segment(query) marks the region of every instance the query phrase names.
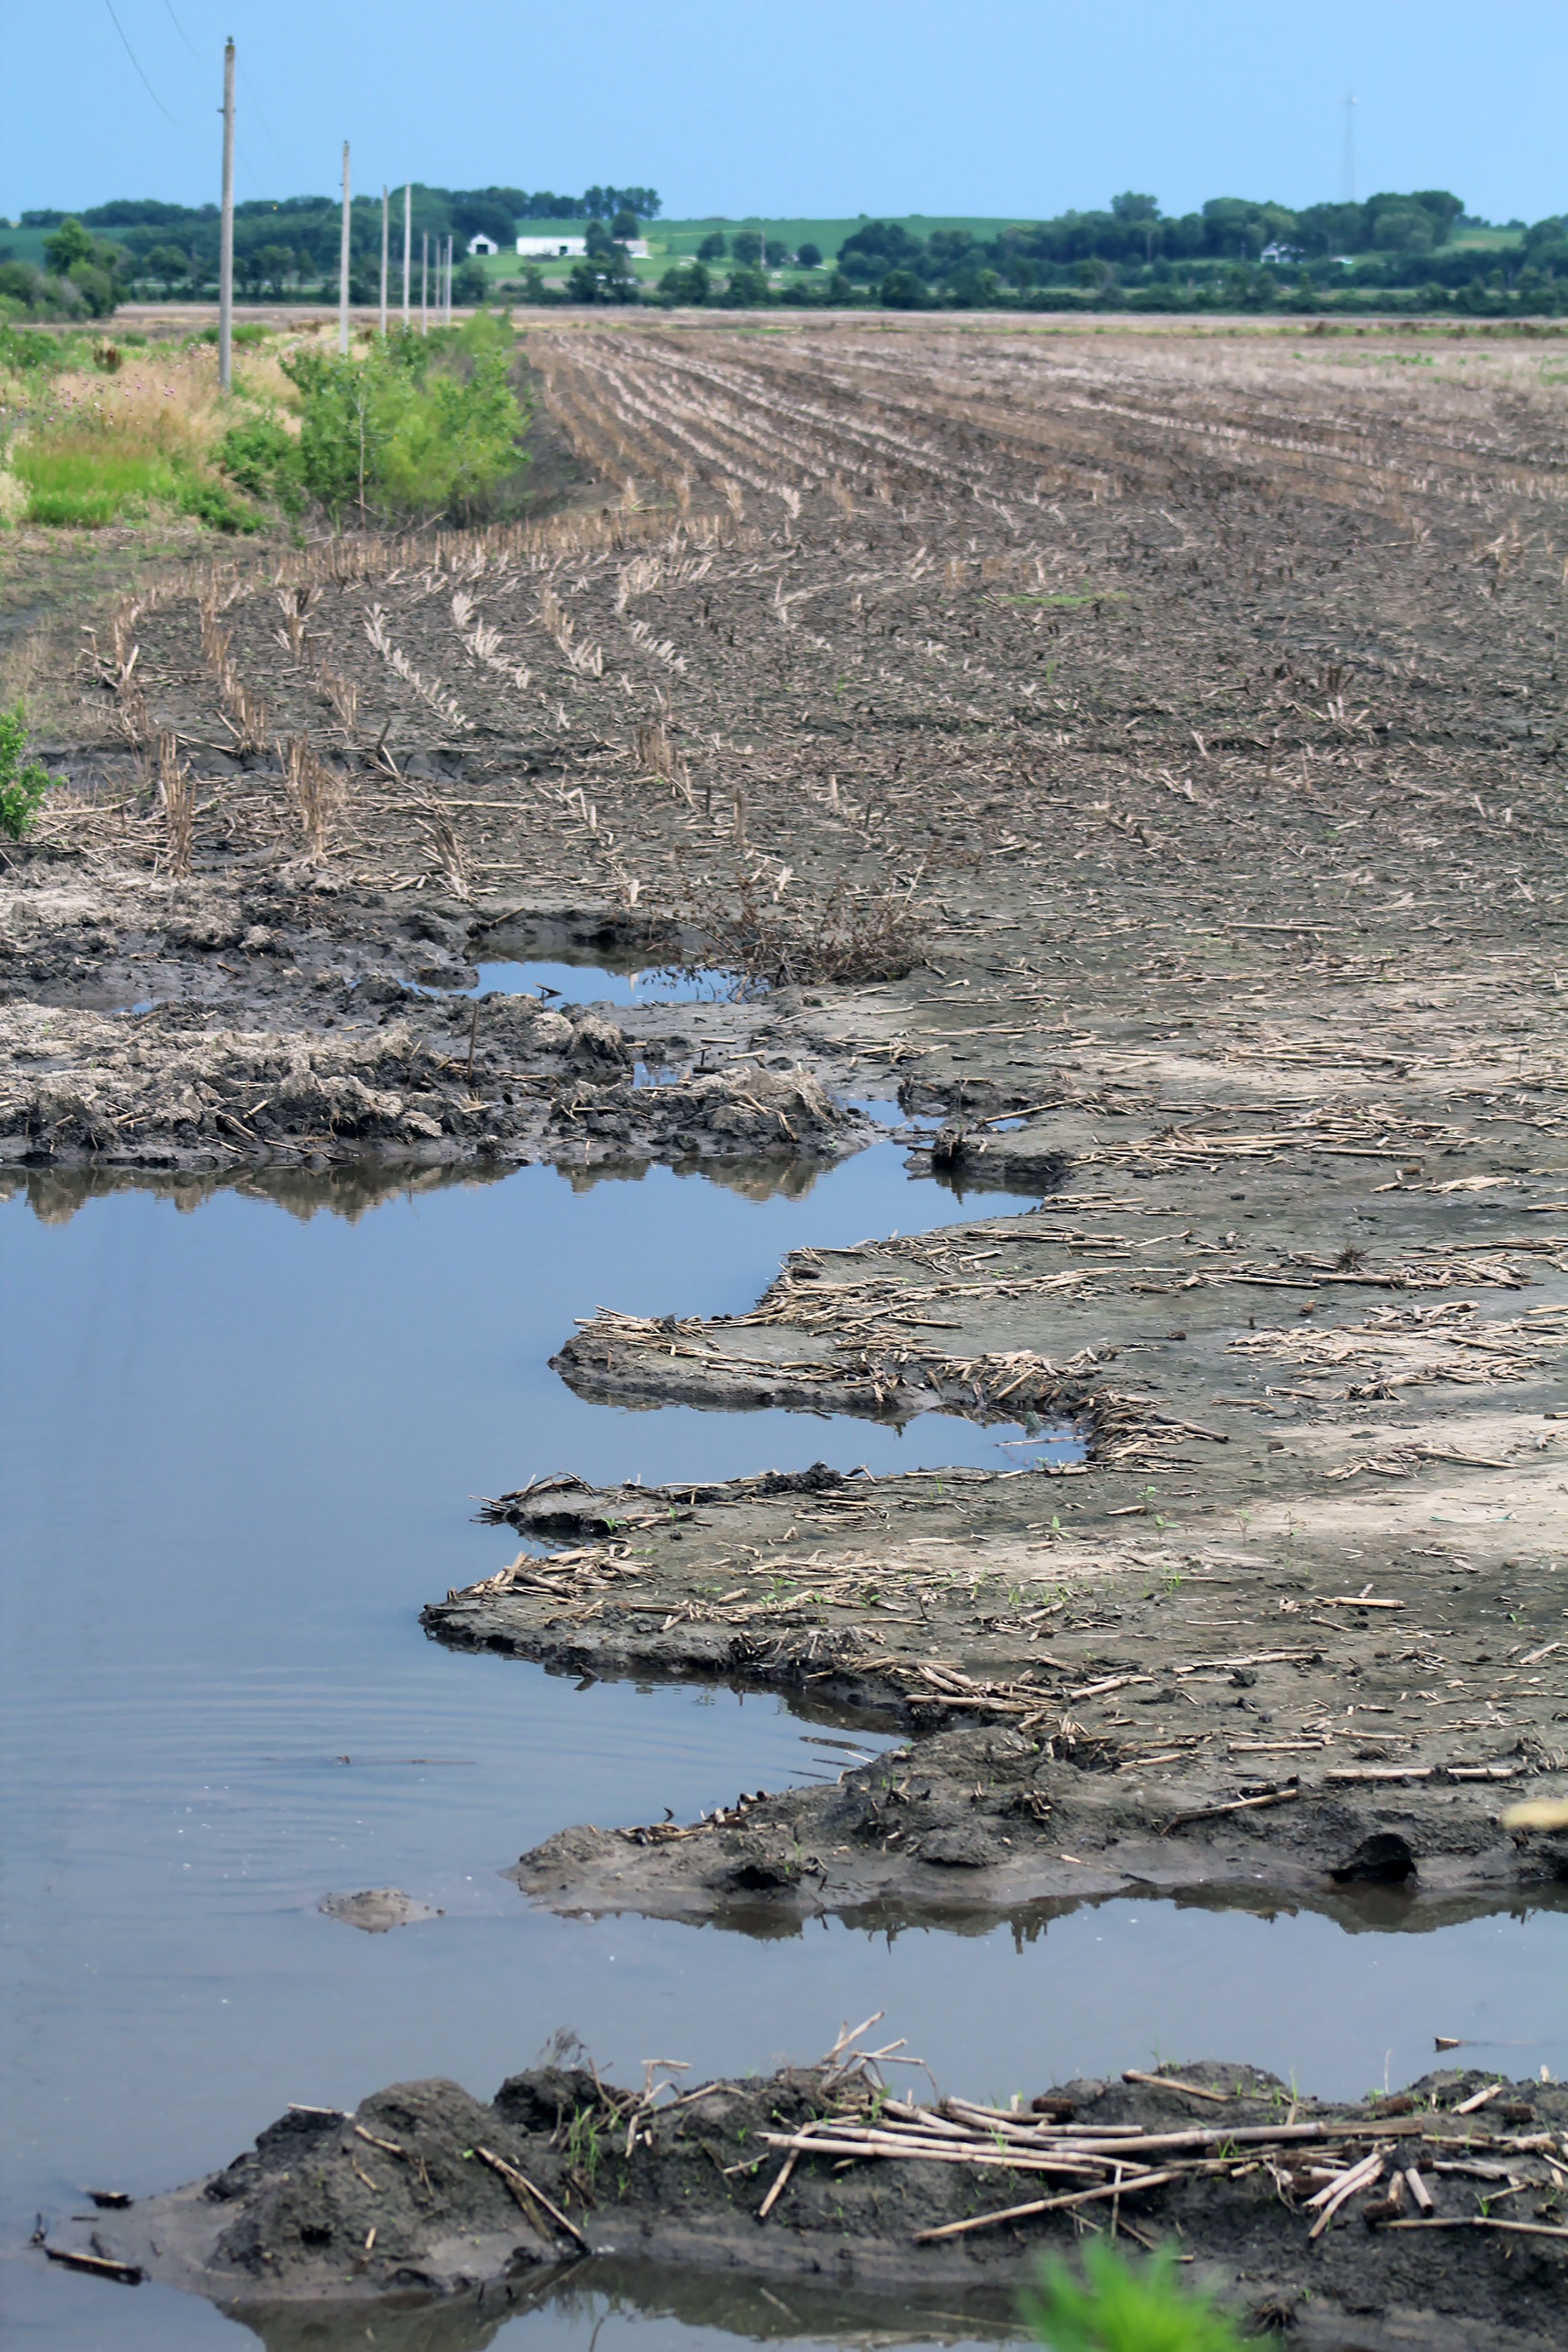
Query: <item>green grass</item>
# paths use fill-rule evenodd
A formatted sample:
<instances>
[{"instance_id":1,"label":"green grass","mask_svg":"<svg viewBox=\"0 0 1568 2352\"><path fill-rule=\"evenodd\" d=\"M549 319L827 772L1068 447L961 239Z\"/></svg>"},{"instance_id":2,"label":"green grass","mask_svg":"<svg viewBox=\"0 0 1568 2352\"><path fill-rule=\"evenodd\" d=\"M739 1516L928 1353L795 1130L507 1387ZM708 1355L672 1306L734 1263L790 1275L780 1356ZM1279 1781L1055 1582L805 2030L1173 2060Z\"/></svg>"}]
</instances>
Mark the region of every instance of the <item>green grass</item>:
<instances>
[{"instance_id":1,"label":"green grass","mask_svg":"<svg viewBox=\"0 0 1568 2352\"><path fill-rule=\"evenodd\" d=\"M54 231L41 228L0 228L0 247L11 247L11 257L19 262L25 262L41 269L46 266L44 242Z\"/></svg>"},{"instance_id":2,"label":"green grass","mask_svg":"<svg viewBox=\"0 0 1568 2352\"><path fill-rule=\"evenodd\" d=\"M163 455L108 447L103 435L85 432L79 436L52 435L47 439L25 442L14 452L14 470L30 491L26 520L40 524L97 528L127 517L142 517L153 504L178 504L180 484L174 468Z\"/></svg>"},{"instance_id":3,"label":"green grass","mask_svg":"<svg viewBox=\"0 0 1568 2352\"><path fill-rule=\"evenodd\" d=\"M827 260L835 257L845 240L873 218L903 226L913 236L924 240L936 229L966 229L979 241L992 241L1010 226L1025 225L1025 215L991 216L899 215L887 213L833 218L762 218L754 216L731 220L658 220L647 232L655 256L690 257L704 237L718 228L728 237L740 228L762 229L767 238L782 242L794 251L804 242L816 242Z\"/></svg>"},{"instance_id":4,"label":"green grass","mask_svg":"<svg viewBox=\"0 0 1568 2352\"><path fill-rule=\"evenodd\" d=\"M163 451L114 446L109 435L90 429L78 433L57 433L24 442L14 451L13 470L29 492L25 520L46 526L95 529L123 520L141 520L156 508L173 508L216 529L230 531L254 530L260 518L213 474L175 462Z\"/></svg>"}]
</instances>

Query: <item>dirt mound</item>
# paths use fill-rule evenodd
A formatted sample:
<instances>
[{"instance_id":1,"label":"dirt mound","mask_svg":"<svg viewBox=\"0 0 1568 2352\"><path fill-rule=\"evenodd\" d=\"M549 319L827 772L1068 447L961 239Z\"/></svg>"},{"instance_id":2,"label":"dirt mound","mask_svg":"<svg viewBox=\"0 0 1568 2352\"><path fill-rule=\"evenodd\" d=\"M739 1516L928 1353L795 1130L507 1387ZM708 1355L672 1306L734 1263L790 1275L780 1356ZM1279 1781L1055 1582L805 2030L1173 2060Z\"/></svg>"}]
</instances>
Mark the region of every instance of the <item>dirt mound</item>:
<instances>
[{"instance_id":1,"label":"dirt mound","mask_svg":"<svg viewBox=\"0 0 1568 2352\"><path fill-rule=\"evenodd\" d=\"M1248 2065L1214 2061L1053 2087L1004 2110L950 2097L919 2107L887 2094L874 2063L846 2037L817 2066L678 2090L679 2074L643 2092L614 2089L585 2066L545 2065L509 2078L489 2104L442 2079L395 2084L346 2114L293 2107L221 2173L94 2223L108 2257L210 2295L228 2307L469 2296L491 2284L514 2294L548 2266L628 2257L770 2275L826 2273L843 2284L1006 2284L1042 2244L1065 2244L1089 2221L1148 2242L1173 2232L1253 2326L1300 2326L1301 2342L1334 2343L1333 2320L1353 2309L1361 2344L1393 2343L1412 2310L1429 2315L1422 2342L1524 2349L1553 2340L1568 2276L1568 2231L1556 2222L1555 2165L1568 2117L1568 2090L1444 2070L1395 2096L1349 2106L1324 2106ZM1507 2219L1489 2210L1508 2189Z\"/></svg>"}]
</instances>

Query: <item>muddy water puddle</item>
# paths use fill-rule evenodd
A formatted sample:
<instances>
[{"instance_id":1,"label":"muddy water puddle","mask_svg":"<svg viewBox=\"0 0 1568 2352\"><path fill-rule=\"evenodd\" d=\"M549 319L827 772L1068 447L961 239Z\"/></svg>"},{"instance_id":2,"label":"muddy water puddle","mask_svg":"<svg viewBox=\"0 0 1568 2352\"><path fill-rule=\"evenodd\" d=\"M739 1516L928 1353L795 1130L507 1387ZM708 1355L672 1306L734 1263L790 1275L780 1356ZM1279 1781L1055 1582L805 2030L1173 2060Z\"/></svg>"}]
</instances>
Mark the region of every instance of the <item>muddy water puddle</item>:
<instances>
[{"instance_id":1,"label":"muddy water puddle","mask_svg":"<svg viewBox=\"0 0 1568 2352\"><path fill-rule=\"evenodd\" d=\"M862 1421L600 1408L572 1397L545 1359L594 1305L713 1314L749 1305L788 1247L955 1221L965 1212L929 1181L910 1181L890 1140L821 1175L807 1190L763 1197L668 1171L577 1188L549 1169L449 1185L336 1214L297 1181L279 1199L219 1192L186 1214L150 1189L0 1207L0 1265L8 1341L0 1368L0 1507L7 1538L0 1639L5 1811L0 2247L19 2250L37 2210L76 2210L87 2186L148 2191L225 2161L289 2100L344 2103L400 2076L447 2073L487 2094L564 2023L621 2079L657 2052L716 2073L816 2053L843 2020L880 2008L947 2085L985 2095L1169 2053L1246 2055L1327 2095L1421 2072L1436 2033L1472 2036L1512 2072L1563 2068L1564 1914L1482 1917L1399 1935L1400 1912L1289 1917L1125 1902L962 1931L825 1922L769 1940L629 1917L574 1921L531 1910L499 1871L563 1822L677 1817L877 1751L877 1737L795 1717L772 1696L567 1683L515 1662L444 1652L417 1631L419 1603L500 1565L515 1539L471 1523L472 1499L562 1467L604 1481L805 1465L1017 1465L1003 1433L930 1415L897 1433ZM52 2347L205 2346L254 2339L199 2304L50 2275L17 2251L0 2255L0 2316L14 2339ZM736 2320L584 2296L508 2322L497 2340L589 2341L596 2317L656 2340L753 2332ZM326 1893L398 1886L435 1916L386 1935L362 1935L320 1913Z\"/></svg>"},{"instance_id":2,"label":"muddy water puddle","mask_svg":"<svg viewBox=\"0 0 1568 2352\"><path fill-rule=\"evenodd\" d=\"M755 992L738 972L719 969L640 968L626 971L548 960L479 961L477 986L459 992L479 998L492 993L542 995L549 1001L585 1006L605 1002L621 1007L697 1003L731 1003Z\"/></svg>"}]
</instances>

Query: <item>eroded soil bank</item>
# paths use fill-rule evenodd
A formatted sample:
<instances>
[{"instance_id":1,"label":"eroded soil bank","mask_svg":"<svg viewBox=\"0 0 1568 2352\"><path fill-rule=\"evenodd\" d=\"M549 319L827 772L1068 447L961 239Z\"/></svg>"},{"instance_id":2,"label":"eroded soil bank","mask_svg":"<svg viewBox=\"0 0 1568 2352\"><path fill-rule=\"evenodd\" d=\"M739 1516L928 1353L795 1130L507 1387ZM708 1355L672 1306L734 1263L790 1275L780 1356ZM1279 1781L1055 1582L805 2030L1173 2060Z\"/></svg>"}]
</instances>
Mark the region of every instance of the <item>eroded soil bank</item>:
<instances>
[{"instance_id":1,"label":"eroded soil bank","mask_svg":"<svg viewBox=\"0 0 1568 2352\"><path fill-rule=\"evenodd\" d=\"M537 2294L545 2267L619 2258L883 2288L1005 2288L1022 2283L1030 2255L1105 2227L1142 2243L1173 2236L1255 2333L1288 2330L1305 2345L1527 2347L1558 2342L1568 2237L1561 2218L1568 2092L1451 2070L1430 2074L1406 2093L1346 2107L1325 2106L1247 2065L1215 2063L1057 2086L1001 2110L947 2096L920 2106L888 2094L851 2048L814 2067L684 2089L654 2068L651 2091L615 2090L586 2067L549 2067L510 2078L489 2104L442 2080L393 2085L352 2114L293 2107L226 2168L173 2194L101 2215L79 2251L199 2291L235 2313L308 2300L375 2308L383 2298L485 2297L493 2315Z\"/></svg>"}]
</instances>

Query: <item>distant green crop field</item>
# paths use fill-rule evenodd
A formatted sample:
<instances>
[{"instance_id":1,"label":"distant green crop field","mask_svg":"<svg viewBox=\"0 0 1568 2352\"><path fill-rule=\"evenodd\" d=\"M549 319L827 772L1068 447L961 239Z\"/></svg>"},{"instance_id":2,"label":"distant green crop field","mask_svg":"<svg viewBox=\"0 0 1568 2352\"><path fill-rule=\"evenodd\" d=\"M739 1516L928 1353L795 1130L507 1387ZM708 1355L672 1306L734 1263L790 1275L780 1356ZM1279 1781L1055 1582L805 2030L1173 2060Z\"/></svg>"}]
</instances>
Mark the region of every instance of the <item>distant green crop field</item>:
<instances>
[{"instance_id":1,"label":"distant green crop field","mask_svg":"<svg viewBox=\"0 0 1568 2352\"><path fill-rule=\"evenodd\" d=\"M835 258L843 241L871 218L900 222L912 236L924 240L934 229L967 228L977 239L991 240L1021 216L898 215L887 214L833 218L710 218L653 221L643 227L650 247L649 260L633 263L636 276L645 281L656 279L674 261L693 257L705 237L718 230L729 239L737 229L762 230L768 240L784 244L792 252L806 242L816 243L827 262ZM563 278L572 265L556 258L522 260L509 247L483 259L492 278L516 278L523 268L539 268L547 282ZM578 219L557 222L528 222L521 234L551 236L582 236L586 222Z\"/></svg>"},{"instance_id":2,"label":"distant green crop field","mask_svg":"<svg viewBox=\"0 0 1568 2352\"><path fill-rule=\"evenodd\" d=\"M1458 229L1451 232L1446 250L1500 250L1518 248L1522 242L1522 231L1489 227Z\"/></svg>"},{"instance_id":3,"label":"distant green crop field","mask_svg":"<svg viewBox=\"0 0 1568 2352\"><path fill-rule=\"evenodd\" d=\"M1023 224L1027 216L926 215L882 214L865 214L850 217L762 219L755 215L732 219L659 220L648 228L650 246L674 255L689 256L706 236L718 229L728 236L739 228L762 229L768 238L783 242L793 250L807 240L816 244L826 259L835 257L844 240L872 218L897 223L922 240L938 229L967 229L978 239L992 240L1008 227Z\"/></svg>"},{"instance_id":4,"label":"distant green crop field","mask_svg":"<svg viewBox=\"0 0 1568 2352\"><path fill-rule=\"evenodd\" d=\"M42 268L45 261L43 247L45 239L51 232L39 228L0 228L0 248L10 247L10 258Z\"/></svg>"}]
</instances>

